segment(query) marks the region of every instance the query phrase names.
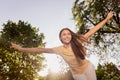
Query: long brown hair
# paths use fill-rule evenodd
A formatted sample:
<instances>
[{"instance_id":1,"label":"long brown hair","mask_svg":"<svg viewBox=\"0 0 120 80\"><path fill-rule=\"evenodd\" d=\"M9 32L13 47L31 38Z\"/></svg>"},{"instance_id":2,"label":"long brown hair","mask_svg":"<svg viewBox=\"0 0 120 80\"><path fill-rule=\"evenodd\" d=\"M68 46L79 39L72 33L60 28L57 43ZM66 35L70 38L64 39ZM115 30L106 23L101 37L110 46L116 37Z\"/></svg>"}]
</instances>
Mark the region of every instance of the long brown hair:
<instances>
[{"instance_id":1,"label":"long brown hair","mask_svg":"<svg viewBox=\"0 0 120 80\"><path fill-rule=\"evenodd\" d=\"M71 42L71 46L74 53L76 57L76 58L85 59L86 51L85 53L85 48L82 44L83 42L87 42L85 38L81 35L79 35L75 33L68 28L64 28L60 31L59 36L59 37L62 43L61 36L62 31L66 30L70 31L72 38L70 44Z\"/></svg>"}]
</instances>

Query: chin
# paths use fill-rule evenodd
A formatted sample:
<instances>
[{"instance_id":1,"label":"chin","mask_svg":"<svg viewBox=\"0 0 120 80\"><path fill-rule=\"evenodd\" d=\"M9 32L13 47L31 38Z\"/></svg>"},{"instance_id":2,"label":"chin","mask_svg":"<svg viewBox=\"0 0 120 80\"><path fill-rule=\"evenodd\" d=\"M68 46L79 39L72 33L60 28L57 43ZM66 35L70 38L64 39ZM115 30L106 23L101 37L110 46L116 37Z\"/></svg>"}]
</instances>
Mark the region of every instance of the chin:
<instances>
[{"instance_id":1,"label":"chin","mask_svg":"<svg viewBox=\"0 0 120 80\"><path fill-rule=\"evenodd\" d=\"M63 44L70 44L70 42L63 42Z\"/></svg>"}]
</instances>

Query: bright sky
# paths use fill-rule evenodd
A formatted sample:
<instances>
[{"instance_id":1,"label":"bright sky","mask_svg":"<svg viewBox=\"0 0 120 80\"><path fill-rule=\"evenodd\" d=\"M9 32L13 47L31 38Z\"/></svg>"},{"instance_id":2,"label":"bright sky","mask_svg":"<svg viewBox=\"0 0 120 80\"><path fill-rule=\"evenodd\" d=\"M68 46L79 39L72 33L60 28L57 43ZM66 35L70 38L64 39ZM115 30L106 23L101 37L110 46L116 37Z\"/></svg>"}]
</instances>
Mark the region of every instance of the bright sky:
<instances>
[{"instance_id":1,"label":"bright sky","mask_svg":"<svg viewBox=\"0 0 120 80\"><path fill-rule=\"evenodd\" d=\"M74 0L0 0L0 29L2 28L2 24L8 22L6 21L10 20L14 22L18 22L20 20L30 23L33 26L39 28L40 33L44 33L45 37L45 40L43 41L47 42L46 48L47 47L53 47L59 45L60 43L58 35L60 30L65 27L67 27L74 31L76 31L76 28L73 20L72 19L72 11L71 9L74 3ZM51 65L50 63L54 62L56 58L53 56L47 55L49 63L49 65ZM54 66L49 66L52 67ZM55 58L52 58L53 57Z\"/></svg>"},{"instance_id":2,"label":"bright sky","mask_svg":"<svg viewBox=\"0 0 120 80\"><path fill-rule=\"evenodd\" d=\"M73 30L75 30L74 20L73 22L72 17L72 13L71 9L73 5L74 1L75 0L0 0L0 27L2 27L1 25L9 20L12 20L14 22L18 22L18 20L21 20L30 23L31 25L39 28L40 32L43 32L46 38L45 37L45 42L47 42L47 44L46 46L50 47L55 46L59 42L58 39L58 34L60 30L64 27L68 27Z\"/></svg>"}]
</instances>

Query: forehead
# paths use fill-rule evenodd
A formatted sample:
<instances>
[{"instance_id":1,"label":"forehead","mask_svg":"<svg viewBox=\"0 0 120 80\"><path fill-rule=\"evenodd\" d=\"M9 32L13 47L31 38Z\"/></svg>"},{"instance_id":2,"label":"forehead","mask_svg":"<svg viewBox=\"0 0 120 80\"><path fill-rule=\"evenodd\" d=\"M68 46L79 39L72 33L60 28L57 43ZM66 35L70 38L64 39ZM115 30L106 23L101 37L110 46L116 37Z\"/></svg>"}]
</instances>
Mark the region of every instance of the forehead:
<instances>
[{"instance_id":1,"label":"forehead","mask_svg":"<svg viewBox=\"0 0 120 80\"><path fill-rule=\"evenodd\" d=\"M66 33L70 33L70 31L68 30L64 30L60 33L62 34Z\"/></svg>"}]
</instances>

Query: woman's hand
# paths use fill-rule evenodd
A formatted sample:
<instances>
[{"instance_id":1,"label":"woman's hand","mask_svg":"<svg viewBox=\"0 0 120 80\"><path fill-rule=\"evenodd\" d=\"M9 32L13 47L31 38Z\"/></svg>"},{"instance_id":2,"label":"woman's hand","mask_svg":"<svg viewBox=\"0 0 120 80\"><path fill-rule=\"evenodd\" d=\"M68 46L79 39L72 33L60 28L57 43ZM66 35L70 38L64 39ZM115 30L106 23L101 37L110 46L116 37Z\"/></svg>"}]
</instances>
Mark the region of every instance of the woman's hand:
<instances>
[{"instance_id":1,"label":"woman's hand","mask_svg":"<svg viewBox=\"0 0 120 80\"><path fill-rule=\"evenodd\" d=\"M109 20L113 17L114 13L113 11L110 11L107 16L106 19Z\"/></svg>"},{"instance_id":2,"label":"woman's hand","mask_svg":"<svg viewBox=\"0 0 120 80\"><path fill-rule=\"evenodd\" d=\"M22 47L21 46L14 43L11 43L11 47L18 50Z\"/></svg>"}]
</instances>

